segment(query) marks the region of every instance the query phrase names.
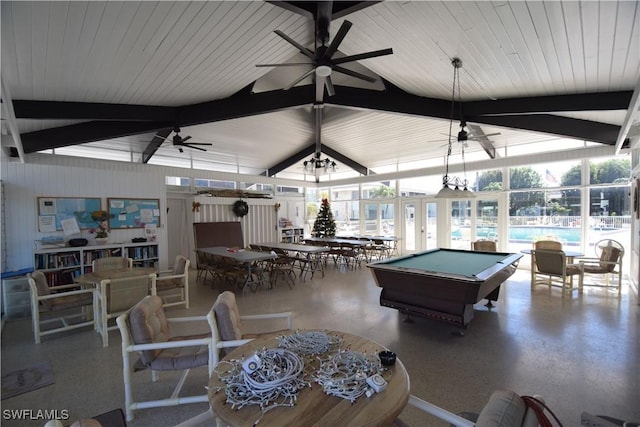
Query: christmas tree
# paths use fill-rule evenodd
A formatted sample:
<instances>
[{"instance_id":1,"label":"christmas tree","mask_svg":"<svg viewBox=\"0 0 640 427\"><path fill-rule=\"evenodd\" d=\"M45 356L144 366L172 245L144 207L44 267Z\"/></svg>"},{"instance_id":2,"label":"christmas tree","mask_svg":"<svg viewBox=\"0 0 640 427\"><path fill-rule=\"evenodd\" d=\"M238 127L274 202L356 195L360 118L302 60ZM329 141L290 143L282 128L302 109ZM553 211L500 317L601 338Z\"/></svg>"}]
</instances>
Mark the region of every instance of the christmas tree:
<instances>
[{"instance_id":1,"label":"christmas tree","mask_svg":"<svg viewBox=\"0 0 640 427\"><path fill-rule=\"evenodd\" d=\"M312 235L314 237L334 237L336 233L336 225L330 207L330 205L327 198L323 198L319 212L313 226Z\"/></svg>"}]
</instances>

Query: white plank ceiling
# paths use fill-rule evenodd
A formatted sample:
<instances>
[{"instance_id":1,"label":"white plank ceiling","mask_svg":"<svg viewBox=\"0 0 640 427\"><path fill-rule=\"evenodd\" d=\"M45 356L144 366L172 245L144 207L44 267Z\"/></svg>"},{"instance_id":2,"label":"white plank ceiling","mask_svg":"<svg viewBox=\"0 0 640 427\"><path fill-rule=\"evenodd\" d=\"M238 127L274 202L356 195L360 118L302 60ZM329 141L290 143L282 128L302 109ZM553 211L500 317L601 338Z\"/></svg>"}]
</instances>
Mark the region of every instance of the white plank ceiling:
<instances>
[{"instance_id":1,"label":"white plank ceiling","mask_svg":"<svg viewBox=\"0 0 640 427\"><path fill-rule=\"evenodd\" d=\"M255 67L260 63L282 63L301 56L296 48L273 32L277 29L308 48L314 49L314 19L264 1L111 1L1 1L2 103L14 101L16 118L3 108L2 134L10 134L12 122L22 137L3 138L3 156L35 132L59 128L56 152L93 149L101 159L108 148L138 162L156 132L152 129L124 133L82 144L66 143L64 133L81 123L100 119L89 117L32 117L22 113L17 101L51 101L63 111L64 103L126 104L144 106L179 107L228 98L258 81L256 88L271 84L274 76L289 83L299 76L288 67ZM621 140L638 127L637 95L640 90L640 3L636 1L385 1L337 14L329 27L331 40L344 20L354 23L339 47L340 54L349 55L392 47L393 55L367 59L351 65L383 78L388 90L394 85L408 95L443 100L450 105L453 79L452 57L461 57L460 90L462 102L487 101L498 103L509 98L546 97L548 111L533 112L628 128ZM206 152L185 148L182 154L168 140L152 155L150 163L169 157L221 165L233 169L262 173L317 142L312 90L308 100L289 107L191 124L176 116L174 122L182 124L181 136L192 135L191 142L213 143ZM325 93L320 138L323 145L372 170L417 160L440 159L445 155L450 122L444 117L361 108L341 101L334 103ZM501 157L510 146L530 144L535 152L535 142L564 141L567 135L468 121L486 133L501 133L489 138ZM623 92L631 94L627 104L612 109L555 111L555 96ZM350 84L333 71L336 97ZM467 151L487 158L479 142L470 142ZM270 99L283 99L291 93L276 87ZM299 162L288 167L285 173L303 176ZM23 161L28 161L29 144L25 141ZM577 147L589 138L573 138ZM459 122L454 121L453 131L457 134ZM299 86L313 84L307 78Z\"/></svg>"}]
</instances>

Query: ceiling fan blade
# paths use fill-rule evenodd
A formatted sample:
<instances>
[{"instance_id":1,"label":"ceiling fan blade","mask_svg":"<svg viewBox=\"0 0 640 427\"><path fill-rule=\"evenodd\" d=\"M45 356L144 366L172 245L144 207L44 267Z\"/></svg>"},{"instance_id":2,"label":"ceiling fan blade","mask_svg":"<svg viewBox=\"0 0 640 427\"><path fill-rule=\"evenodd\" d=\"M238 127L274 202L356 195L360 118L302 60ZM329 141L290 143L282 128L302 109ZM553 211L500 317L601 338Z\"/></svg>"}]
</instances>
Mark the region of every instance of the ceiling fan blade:
<instances>
[{"instance_id":1,"label":"ceiling fan blade","mask_svg":"<svg viewBox=\"0 0 640 427\"><path fill-rule=\"evenodd\" d=\"M185 146L196 150L205 151L206 153L206 149L201 148L196 146L193 145L195 144L182 144Z\"/></svg>"},{"instance_id":2,"label":"ceiling fan blade","mask_svg":"<svg viewBox=\"0 0 640 427\"><path fill-rule=\"evenodd\" d=\"M325 84L327 91L328 96L333 96L335 95L335 91L331 78L331 76L329 76L325 78Z\"/></svg>"},{"instance_id":3,"label":"ceiling fan blade","mask_svg":"<svg viewBox=\"0 0 640 427\"><path fill-rule=\"evenodd\" d=\"M486 134L478 135L473 135L468 137L468 139L472 139L485 138L493 136L496 136L502 134L498 132L495 133Z\"/></svg>"},{"instance_id":4,"label":"ceiling fan blade","mask_svg":"<svg viewBox=\"0 0 640 427\"><path fill-rule=\"evenodd\" d=\"M297 48L300 52L306 56L311 59L314 59L314 52L313 52L307 48L297 42L279 30L275 30L274 32L282 38Z\"/></svg>"},{"instance_id":5,"label":"ceiling fan blade","mask_svg":"<svg viewBox=\"0 0 640 427\"><path fill-rule=\"evenodd\" d=\"M183 145L187 145L189 146L193 145L208 146L213 146L213 144L211 143L200 143L194 142L192 143L187 143Z\"/></svg>"},{"instance_id":6,"label":"ceiling fan blade","mask_svg":"<svg viewBox=\"0 0 640 427\"><path fill-rule=\"evenodd\" d=\"M316 75L315 79L316 81L316 92L315 99L316 103L323 103L324 91L326 77L324 77Z\"/></svg>"},{"instance_id":7,"label":"ceiling fan blade","mask_svg":"<svg viewBox=\"0 0 640 427\"><path fill-rule=\"evenodd\" d=\"M349 20L344 20L341 26L333 39L325 52L323 57L328 59L332 57L335 53L348 32L353 24Z\"/></svg>"},{"instance_id":8,"label":"ceiling fan blade","mask_svg":"<svg viewBox=\"0 0 640 427\"><path fill-rule=\"evenodd\" d=\"M189 140L190 138L191 140L191 136L187 136L183 138L182 138L181 142L184 143L184 142Z\"/></svg>"},{"instance_id":9,"label":"ceiling fan blade","mask_svg":"<svg viewBox=\"0 0 640 427\"><path fill-rule=\"evenodd\" d=\"M290 89L303 80L309 76L314 73L315 69L312 68L312 69L305 73L297 79L285 87L284 90L286 90Z\"/></svg>"},{"instance_id":10,"label":"ceiling fan blade","mask_svg":"<svg viewBox=\"0 0 640 427\"><path fill-rule=\"evenodd\" d=\"M293 66L310 65L314 65L311 63L281 63L277 64L257 64L254 66L259 67L270 67L289 66Z\"/></svg>"},{"instance_id":11,"label":"ceiling fan blade","mask_svg":"<svg viewBox=\"0 0 640 427\"><path fill-rule=\"evenodd\" d=\"M354 71L340 66L334 66L332 69L337 72L344 74L372 83L377 81L377 79L373 77Z\"/></svg>"},{"instance_id":12,"label":"ceiling fan blade","mask_svg":"<svg viewBox=\"0 0 640 427\"><path fill-rule=\"evenodd\" d=\"M333 58L331 62L334 64L339 64L366 59L393 54L392 48L388 48L380 50L368 52L360 54L352 55L334 59Z\"/></svg>"}]
</instances>

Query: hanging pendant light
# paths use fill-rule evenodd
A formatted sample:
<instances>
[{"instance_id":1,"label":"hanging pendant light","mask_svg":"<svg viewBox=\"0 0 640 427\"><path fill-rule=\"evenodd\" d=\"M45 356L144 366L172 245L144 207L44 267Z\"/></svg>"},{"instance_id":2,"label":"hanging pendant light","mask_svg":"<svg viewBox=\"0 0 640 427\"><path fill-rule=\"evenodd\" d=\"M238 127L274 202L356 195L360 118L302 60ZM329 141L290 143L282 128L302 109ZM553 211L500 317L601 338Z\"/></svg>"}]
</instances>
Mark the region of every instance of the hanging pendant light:
<instances>
[{"instance_id":1,"label":"hanging pendant light","mask_svg":"<svg viewBox=\"0 0 640 427\"><path fill-rule=\"evenodd\" d=\"M456 198L460 199L475 198L475 194L469 189L466 177L466 166L464 156L464 144L461 144L461 151L464 175L464 178L454 177L449 176L449 162L452 151L453 143L457 138L453 132L453 126L456 97L456 86L458 94L458 103L460 106L460 118L462 121L462 106L460 98L460 91L459 70L462 66L462 61L458 58L453 58L452 63L454 70L451 104L451 111L449 132L448 147L445 162L445 171L442 181L443 185L439 192L434 196L437 198Z\"/></svg>"}]
</instances>

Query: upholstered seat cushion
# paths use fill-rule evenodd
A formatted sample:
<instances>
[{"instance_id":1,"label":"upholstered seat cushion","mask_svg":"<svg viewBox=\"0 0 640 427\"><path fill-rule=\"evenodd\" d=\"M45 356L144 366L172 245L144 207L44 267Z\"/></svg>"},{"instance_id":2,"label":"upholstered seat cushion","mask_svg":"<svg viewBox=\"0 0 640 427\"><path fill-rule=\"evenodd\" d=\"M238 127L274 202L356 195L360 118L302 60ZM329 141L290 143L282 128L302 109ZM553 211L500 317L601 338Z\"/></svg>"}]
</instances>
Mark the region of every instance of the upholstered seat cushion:
<instances>
[{"instance_id":1,"label":"upholstered seat cushion","mask_svg":"<svg viewBox=\"0 0 640 427\"><path fill-rule=\"evenodd\" d=\"M42 300L41 302L46 309L50 311L61 311L81 306L82 305L91 305L93 301L93 297L91 293L87 293L85 294L62 296L50 299ZM39 297L50 295L51 293L51 289L48 284L45 274L40 271L36 271L31 274L31 278L35 281L38 294Z\"/></svg>"},{"instance_id":2,"label":"upholstered seat cushion","mask_svg":"<svg viewBox=\"0 0 640 427\"><path fill-rule=\"evenodd\" d=\"M581 270L581 266L578 264L568 264L566 267L566 273L567 275L571 275L580 274Z\"/></svg>"},{"instance_id":3,"label":"upholstered seat cushion","mask_svg":"<svg viewBox=\"0 0 640 427\"><path fill-rule=\"evenodd\" d=\"M180 278L173 278L164 280L160 277L159 277L156 283L156 288L159 292L159 290L164 290L178 288L182 287L182 279Z\"/></svg>"},{"instance_id":4,"label":"upholstered seat cushion","mask_svg":"<svg viewBox=\"0 0 640 427\"><path fill-rule=\"evenodd\" d=\"M523 399L513 391L507 390L496 390L491 396L489 401L485 406L479 415L476 424L477 427L508 427L521 426L527 409L526 405Z\"/></svg>"},{"instance_id":5,"label":"upholstered seat cushion","mask_svg":"<svg viewBox=\"0 0 640 427\"><path fill-rule=\"evenodd\" d=\"M169 340L170 333L168 323L162 307L162 298L155 296L140 301L131 311L129 317L129 322L132 340L136 344L146 344L156 342L165 342ZM140 352L142 362L146 367L154 360L161 350L147 350Z\"/></svg>"},{"instance_id":6,"label":"upholstered seat cushion","mask_svg":"<svg viewBox=\"0 0 640 427\"><path fill-rule=\"evenodd\" d=\"M620 251L618 248L611 246L603 246L599 263L584 263L584 273L590 273L601 274L613 272L617 264L620 255Z\"/></svg>"},{"instance_id":7,"label":"upholstered seat cushion","mask_svg":"<svg viewBox=\"0 0 640 427\"><path fill-rule=\"evenodd\" d=\"M69 309L77 307L81 305L91 305L93 302L93 296L89 293L84 293L86 294L81 294L65 296L54 298L48 301L47 300L43 301L48 305L48 308L52 311L60 311Z\"/></svg>"},{"instance_id":8,"label":"upholstered seat cushion","mask_svg":"<svg viewBox=\"0 0 640 427\"><path fill-rule=\"evenodd\" d=\"M219 295L213 307L220 336L223 341L237 340L242 339L242 325L239 311L236 302L235 294L229 291L225 291Z\"/></svg>"},{"instance_id":9,"label":"upholstered seat cushion","mask_svg":"<svg viewBox=\"0 0 640 427\"><path fill-rule=\"evenodd\" d=\"M148 365L151 369L158 371L179 370L202 366L207 365L209 355L208 350L208 346L195 346L193 347L185 347L166 349L160 350L153 361ZM203 335L181 336L172 337L169 341L177 341L194 339L207 338L211 336L210 334L201 334Z\"/></svg>"},{"instance_id":10,"label":"upholstered seat cushion","mask_svg":"<svg viewBox=\"0 0 640 427\"><path fill-rule=\"evenodd\" d=\"M143 344L204 338L210 337L210 334L170 337L169 326L162 305L162 299L157 296L151 296L140 301L131 311L129 318L129 322L132 339L135 344ZM150 350L140 352L140 361L136 365L136 370L145 367L160 371L186 369L198 366L205 366L208 362L208 346L195 346L190 347Z\"/></svg>"},{"instance_id":11,"label":"upholstered seat cushion","mask_svg":"<svg viewBox=\"0 0 640 427\"><path fill-rule=\"evenodd\" d=\"M156 284L156 290L164 290L178 288L184 286L183 277L176 277L163 279L162 274L158 276ZM175 264L173 269L168 276L184 275L187 268L186 263L187 259L181 256L177 256Z\"/></svg>"}]
</instances>

